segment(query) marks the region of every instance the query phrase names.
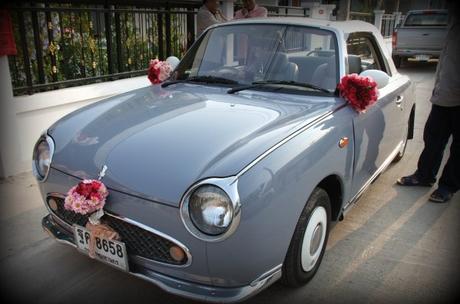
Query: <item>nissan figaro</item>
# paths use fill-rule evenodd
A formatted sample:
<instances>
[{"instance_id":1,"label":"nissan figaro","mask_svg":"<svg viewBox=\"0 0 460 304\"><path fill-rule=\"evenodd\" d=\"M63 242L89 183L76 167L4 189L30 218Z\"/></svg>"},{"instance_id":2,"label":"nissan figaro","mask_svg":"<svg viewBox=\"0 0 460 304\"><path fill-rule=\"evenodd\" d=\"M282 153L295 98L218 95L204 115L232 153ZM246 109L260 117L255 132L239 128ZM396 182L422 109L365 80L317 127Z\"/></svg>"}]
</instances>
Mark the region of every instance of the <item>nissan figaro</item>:
<instances>
[{"instance_id":1,"label":"nissan figaro","mask_svg":"<svg viewBox=\"0 0 460 304\"><path fill-rule=\"evenodd\" d=\"M307 18L268 18L233 21L209 27L191 47L165 82L132 91L85 106L54 123L39 139L33 151L33 170L49 214L43 218L42 226L54 238L87 254L87 216L67 210L63 203L70 188L86 179L101 179L109 191L102 220L120 235L119 241L102 241L95 258L148 281L173 294L197 300L213 302L236 302L249 298L278 280L292 286L300 286L312 279L321 264L332 222L341 220L370 184L391 163L401 159L414 128L415 97L411 80L396 69L381 34L373 25L359 21L334 22ZM357 112L338 94L337 86L343 76L353 73L370 76L378 83L378 101L363 112Z\"/></svg>"}]
</instances>

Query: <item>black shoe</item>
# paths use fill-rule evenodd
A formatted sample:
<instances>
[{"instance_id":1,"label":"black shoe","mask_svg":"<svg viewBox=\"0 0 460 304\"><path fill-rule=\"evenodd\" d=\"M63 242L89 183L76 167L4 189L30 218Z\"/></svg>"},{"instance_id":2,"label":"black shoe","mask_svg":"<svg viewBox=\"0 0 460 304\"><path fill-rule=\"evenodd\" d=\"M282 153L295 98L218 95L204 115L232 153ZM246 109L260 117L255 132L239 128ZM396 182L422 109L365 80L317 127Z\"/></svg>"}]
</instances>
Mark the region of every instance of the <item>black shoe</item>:
<instances>
[{"instance_id":1,"label":"black shoe","mask_svg":"<svg viewBox=\"0 0 460 304\"><path fill-rule=\"evenodd\" d=\"M438 188L432 193L429 199L431 201L437 203L444 203L448 202L452 197L453 195L454 194L443 188Z\"/></svg>"},{"instance_id":2,"label":"black shoe","mask_svg":"<svg viewBox=\"0 0 460 304\"><path fill-rule=\"evenodd\" d=\"M420 181L416 174L413 174L408 176L402 177L397 180L397 184L398 184L402 186L417 186L428 187L432 187L434 183L432 182L430 182Z\"/></svg>"}]
</instances>

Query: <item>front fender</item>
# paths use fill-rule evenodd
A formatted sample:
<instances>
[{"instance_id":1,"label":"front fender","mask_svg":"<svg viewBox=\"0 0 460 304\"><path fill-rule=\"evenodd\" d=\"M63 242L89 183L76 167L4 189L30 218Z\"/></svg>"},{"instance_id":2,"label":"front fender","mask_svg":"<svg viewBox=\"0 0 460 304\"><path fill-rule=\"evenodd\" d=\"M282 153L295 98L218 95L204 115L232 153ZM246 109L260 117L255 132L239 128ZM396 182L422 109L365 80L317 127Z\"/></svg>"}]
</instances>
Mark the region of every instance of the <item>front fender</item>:
<instances>
[{"instance_id":1,"label":"front fender","mask_svg":"<svg viewBox=\"0 0 460 304\"><path fill-rule=\"evenodd\" d=\"M292 236L302 210L312 191L324 178L332 174L338 176L342 182L343 190L342 196L344 201L348 200L353 166L353 142L352 111L347 107L343 107L310 127L275 150L252 167L239 178L238 186L242 207L240 225L234 234L224 241L206 244L209 271L213 285L234 286L249 284L264 273L283 263ZM337 145L341 137L348 137L351 143L343 149Z\"/></svg>"}]
</instances>

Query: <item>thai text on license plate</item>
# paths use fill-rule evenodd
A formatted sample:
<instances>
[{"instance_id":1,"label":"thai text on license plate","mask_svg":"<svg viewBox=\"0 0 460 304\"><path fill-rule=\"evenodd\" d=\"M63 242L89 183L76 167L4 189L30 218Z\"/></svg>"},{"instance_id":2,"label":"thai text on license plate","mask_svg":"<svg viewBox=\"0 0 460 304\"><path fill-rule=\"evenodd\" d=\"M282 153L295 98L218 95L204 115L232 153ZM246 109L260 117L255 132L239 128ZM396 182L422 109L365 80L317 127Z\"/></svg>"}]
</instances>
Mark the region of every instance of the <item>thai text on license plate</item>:
<instances>
[{"instance_id":1,"label":"thai text on license plate","mask_svg":"<svg viewBox=\"0 0 460 304\"><path fill-rule=\"evenodd\" d=\"M126 247L124 243L118 241L112 240L96 237L95 251L96 259L115 267L124 271L128 271L128 259L126 251ZM79 251L88 254L89 250L90 232L85 228L74 224L74 230L75 242Z\"/></svg>"}]
</instances>

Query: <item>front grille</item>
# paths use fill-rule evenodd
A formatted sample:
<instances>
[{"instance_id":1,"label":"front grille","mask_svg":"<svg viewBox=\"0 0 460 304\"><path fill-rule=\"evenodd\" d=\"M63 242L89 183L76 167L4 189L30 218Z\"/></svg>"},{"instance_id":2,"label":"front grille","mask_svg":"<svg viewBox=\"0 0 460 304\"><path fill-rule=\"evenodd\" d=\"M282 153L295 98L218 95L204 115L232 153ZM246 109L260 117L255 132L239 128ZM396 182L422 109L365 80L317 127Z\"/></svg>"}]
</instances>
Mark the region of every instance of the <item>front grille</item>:
<instances>
[{"instance_id":1,"label":"front grille","mask_svg":"<svg viewBox=\"0 0 460 304\"><path fill-rule=\"evenodd\" d=\"M184 265L187 261L187 257L180 261L179 262L173 259L170 254L170 248L176 244L156 234L112 216L106 214L102 219L103 223L108 225L120 234L121 241L125 243L128 254L160 262L177 265ZM88 221L88 216L79 214L65 209L64 206L64 200L61 198L52 197L57 203L57 209L53 211L55 215L70 225L76 224L84 227Z\"/></svg>"}]
</instances>

